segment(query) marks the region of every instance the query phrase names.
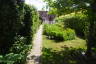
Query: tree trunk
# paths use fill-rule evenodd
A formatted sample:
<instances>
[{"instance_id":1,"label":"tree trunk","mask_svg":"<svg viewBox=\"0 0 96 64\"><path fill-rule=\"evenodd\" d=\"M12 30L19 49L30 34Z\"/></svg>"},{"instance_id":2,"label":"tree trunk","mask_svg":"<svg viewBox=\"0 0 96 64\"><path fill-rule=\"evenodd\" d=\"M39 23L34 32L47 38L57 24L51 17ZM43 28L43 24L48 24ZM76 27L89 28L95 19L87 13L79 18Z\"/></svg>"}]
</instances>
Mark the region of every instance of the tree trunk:
<instances>
[{"instance_id":1,"label":"tree trunk","mask_svg":"<svg viewBox=\"0 0 96 64\"><path fill-rule=\"evenodd\" d=\"M92 4L91 2L91 8L90 6L91 12L91 14L89 14L90 23L89 32L87 39L87 49L86 54L87 58L91 58L92 56L92 47L93 49L95 45L96 47L95 41L96 43L96 27L95 29L96 25L96 0L93 0Z\"/></svg>"}]
</instances>

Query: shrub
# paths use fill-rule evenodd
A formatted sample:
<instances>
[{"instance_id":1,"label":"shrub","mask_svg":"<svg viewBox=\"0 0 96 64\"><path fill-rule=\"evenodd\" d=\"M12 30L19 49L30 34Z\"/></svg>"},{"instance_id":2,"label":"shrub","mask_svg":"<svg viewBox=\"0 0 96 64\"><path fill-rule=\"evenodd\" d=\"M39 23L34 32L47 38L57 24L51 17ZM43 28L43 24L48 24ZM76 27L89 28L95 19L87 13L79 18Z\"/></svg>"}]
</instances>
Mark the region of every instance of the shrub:
<instances>
[{"instance_id":1,"label":"shrub","mask_svg":"<svg viewBox=\"0 0 96 64\"><path fill-rule=\"evenodd\" d=\"M20 63L18 61L22 58L24 57L20 54L8 53L10 54L7 54L4 56L1 55L0 58L0 63L5 64L14 64L18 62L18 64Z\"/></svg>"},{"instance_id":2,"label":"shrub","mask_svg":"<svg viewBox=\"0 0 96 64\"><path fill-rule=\"evenodd\" d=\"M30 44L32 40L33 35L36 31L40 24L41 24L39 20L39 16L36 10L33 6L30 6L25 4L24 7L25 12L24 13L24 19L23 24L19 32L19 35L24 36L26 39L26 44Z\"/></svg>"},{"instance_id":3,"label":"shrub","mask_svg":"<svg viewBox=\"0 0 96 64\"><path fill-rule=\"evenodd\" d=\"M64 39L67 40L71 40L75 39L75 31L69 28L68 28L63 32L65 32L64 35Z\"/></svg>"},{"instance_id":4,"label":"shrub","mask_svg":"<svg viewBox=\"0 0 96 64\"><path fill-rule=\"evenodd\" d=\"M74 14L70 14L63 16L59 17L55 20L58 22L64 22L64 25L65 27L74 29L76 31L77 35L85 37L85 33L87 28L88 28L89 22L88 24L87 16L82 13L76 13L78 14L72 13Z\"/></svg>"},{"instance_id":5,"label":"shrub","mask_svg":"<svg viewBox=\"0 0 96 64\"><path fill-rule=\"evenodd\" d=\"M15 37L15 42L11 48L10 47L10 52L12 52L14 55L17 54L21 56L21 58L16 60L13 60L15 64L24 64L24 63L26 60L27 53L32 47L33 46L29 44L29 45L24 43L26 43L26 39L28 38L19 36L17 37ZM11 56L12 55L8 56L11 57ZM15 56L14 58L16 59ZM6 61L8 60L4 60ZM11 53L9 53L9 54L10 54ZM10 61L10 60L9 59L9 61ZM6 63L7 63L8 62L6 62Z\"/></svg>"},{"instance_id":6,"label":"shrub","mask_svg":"<svg viewBox=\"0 0 96 64\"><path fill-rule=\"evenodd\" d=\"M56 40L61 40L59 41L65 40L63 41L75 39L75 31L69 28L65 29L57 26L58 25L52 24L54 25L48 25L48 24L44 26L44 34L46 35L50 38L52 38Z\"/></svg>"}]
</instances>

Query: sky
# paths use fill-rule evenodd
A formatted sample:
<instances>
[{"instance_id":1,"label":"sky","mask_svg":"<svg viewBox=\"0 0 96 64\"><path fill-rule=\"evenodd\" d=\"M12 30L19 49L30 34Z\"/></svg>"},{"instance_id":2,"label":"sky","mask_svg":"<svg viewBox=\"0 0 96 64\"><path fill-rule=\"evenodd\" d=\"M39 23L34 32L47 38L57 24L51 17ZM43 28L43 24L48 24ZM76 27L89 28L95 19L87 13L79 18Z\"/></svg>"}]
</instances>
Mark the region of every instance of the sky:
<instances>
[{"instance_id":1,"label":"sky","mask_svg":"<svg viewBox=\"0 0 96 64\"><path fill-rule=\"evenodd\" d=\"M41 0L25 0L26 5L27 4L34 5L37 9L38 10L42 10L43 7L46 6L46 3Z\"/></svg>"}]
</instances>

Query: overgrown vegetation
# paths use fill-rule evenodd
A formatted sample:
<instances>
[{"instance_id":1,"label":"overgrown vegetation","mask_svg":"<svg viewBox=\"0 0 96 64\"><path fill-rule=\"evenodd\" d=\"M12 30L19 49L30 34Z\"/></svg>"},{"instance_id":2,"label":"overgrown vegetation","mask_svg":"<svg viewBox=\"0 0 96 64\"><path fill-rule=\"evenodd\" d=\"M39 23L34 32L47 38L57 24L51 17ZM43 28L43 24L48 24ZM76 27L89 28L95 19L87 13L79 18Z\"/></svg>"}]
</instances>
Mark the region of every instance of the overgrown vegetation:
<instances>
[{"instance_id":1,"label":"overgrown vegetation","mask_svg":"<svg viewBox=\"0 0 96 64\"><path fill-rule=\"evenodd\" d=\"M1 19L0 23L1 21L0 26L0 64L24 64L24 63L26 60L27 53L30 49L32 46L30 45L33 37L33 35L36 31L37 30L39 25L41 24L39 20L39 16L36 10L33 6L26 5L24 2L15 0L14 1L10 0L6 1L7 0L0 0L0 21Z\"/></svg>"}]
</instances>

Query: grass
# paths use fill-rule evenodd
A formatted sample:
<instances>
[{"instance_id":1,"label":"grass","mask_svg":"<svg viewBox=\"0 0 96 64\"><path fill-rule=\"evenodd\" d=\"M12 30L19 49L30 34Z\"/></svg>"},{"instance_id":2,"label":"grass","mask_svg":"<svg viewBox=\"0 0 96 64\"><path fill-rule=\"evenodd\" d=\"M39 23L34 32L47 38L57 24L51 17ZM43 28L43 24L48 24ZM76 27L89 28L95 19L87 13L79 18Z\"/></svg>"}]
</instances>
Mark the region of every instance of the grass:
<instances>
[{"instance_id":1,"label":"grass","mask_svg":"<svg viewBox=\"0 0 96 64\"><path fill-rule=\"evenodd\" d=\"M86 46L86 41L77 37L76 38L75 40L66 41L58 42L54 41L56 40L50 40L47 38L45 38L47 37L43 35L43 49L42 60L42 64L86 64L86 59L84 55L82 55L82 52L85 52Z\"/></svg>"},{"instance_id":2,"label":"grass","mask_svg":"<svg viewBox=\"0 0 96 64\"><path fill-rule=\"evenodd\" d=\"M61 48L65 47L63 46L70 47L78 49L79 48L86 49L86 41L80 38L78 38L77 36L75 40L71 40L67 41L57 42L54 40L49 40L48 37L47 39L45 35L43 35L43 47L46 48L53 48L51 49L59 51L63 49Z\"/></svg>"}]
</instances>

